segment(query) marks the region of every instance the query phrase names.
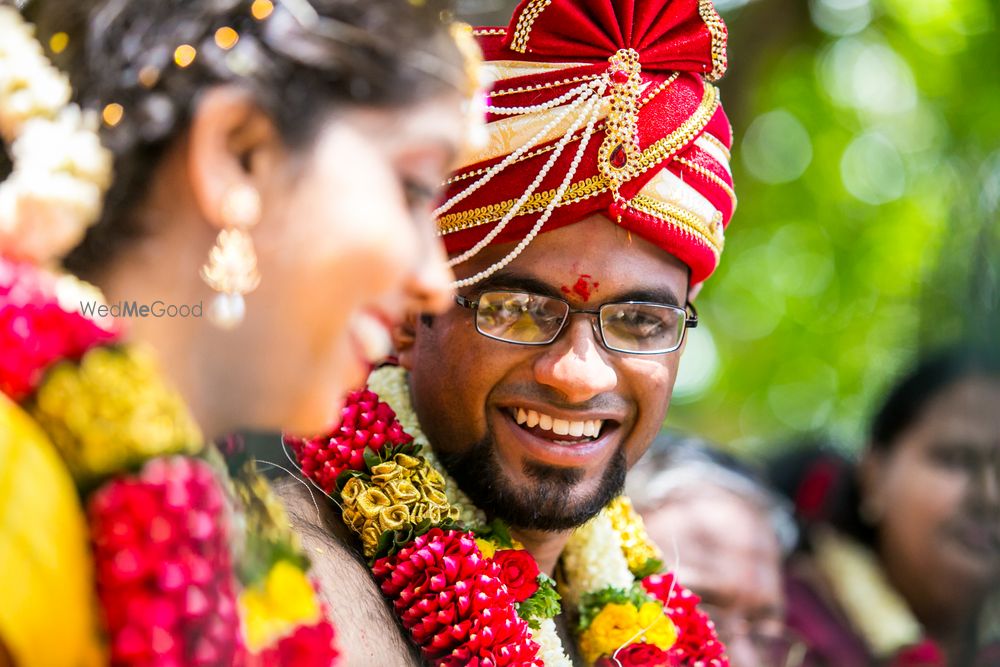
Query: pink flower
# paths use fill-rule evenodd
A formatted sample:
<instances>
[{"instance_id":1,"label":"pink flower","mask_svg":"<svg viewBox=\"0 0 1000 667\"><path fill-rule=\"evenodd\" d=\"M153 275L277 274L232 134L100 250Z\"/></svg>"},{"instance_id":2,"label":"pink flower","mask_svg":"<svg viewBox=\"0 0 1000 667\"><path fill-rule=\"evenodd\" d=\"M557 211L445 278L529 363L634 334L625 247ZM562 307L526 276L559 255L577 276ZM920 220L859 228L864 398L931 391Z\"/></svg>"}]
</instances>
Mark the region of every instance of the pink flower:
<instances>
[{"instance_id":1,"label":"pink flower","mask_svg":"<svg viewBox=\"0 0 1000 667\"><path fill-rule=\"evenodd\" d=\"M94 494L88 507L96 570L97 590L109 639L112 665L191 665L228 667L237 663L244 655L237 616L236 585L228 544L229 538L222 490L208 464L194 459L179 457L149 461L138 475L112 479Z\"/></svg>"},{"instance_id":2,"label":"pink flower","mask_svg":"<svg viewBox=\"0 0 1000 667\"><path fill-rule=\"evenodd\" d=\"M294 450L302 471L327 493L332 493L336 486L337 477L346 470L362 470L364 466L363 454L366 446L377 452L387 445L400 445L412 442L412 437L405 432L397 420L394 412L386 403L380 402L376 394L367 389L350 393L342 411L342 423L329 434L308 439L297 438L286 436L286 441Z\"/></svg>"},{"instance_id":3,"label":"pink flower","mask_svg":"<svg viewBox=\"0 0 1000 667\"><path fill-rule=\"evenodd\" d=\"M403 625L429 662L443 666L476 665L496 667L542 665L536 658L539 647L530 637L527 624L517 616L514 597L502 581L500 565L481 554L472 533L434 528L394 555L377 560L372 570L383 592L392 602Z\"/></svg>"},{"instance_id":4,"label":"pink flower","mask_svg":"<svg viewBox=\"0 0 1000 667\"><path fill-rule=\"evenodd\" d=\"M330 621L325 618L317 624L299 627L290 635L281 639L276 646L261 653L250 661L255 667L332 667L338 654L334 646L334 629Z\"/></svg>"},{"instance_id":5,"label":"pink flower","mask_svg":"<svg viewBox=\"0 0 1000 667\"><path fill-rule=\"evenodd\" d=\"M946 667L947 663L945 656L937 644L931 640L926 639L919 643L902 649L891 662L892 667Z\"/></svg>"},{"instance_id":6,"label":"pink flower","mask_svg":"<svg viewBox=\"0 0 1000 667\"><path fill-rule=\"evenodd\" d=\"M649 575L642 582L645 591L664 604L665 612L677 628L678 640L668 652L681 667L695 666L702 667L729 667L729 661L725 654L725 647L718 638L714 624L706 614L697 608L700 598L678 583L672 573Z\"/></svg>"},{"instance_id":7,"label":"pink flower","mask_svg":"<svg viewBox=\"0 0 1000 667\"><path fill-rule=\"evenodd\" d=\"M30 264L15 263L0 257L0 391L19 402L25 399L36 389L48 367L63 359L77 360L92 347L114 341L119 333L105 329L79 312L66 310L60 306L55 293L55 277Z\"/></svg>"},{"instance_id":8,"label":"pink flower","mask_svg":"<svg viewBox=\"0 0 1000 667\"><path fill-rule=\"evenodd\" d=\"M500 566L500 577L514 598L516 602L523 602L532 596L538 589L537 579L540 573L537 563L530 553L524 550L509 549L497 551L493 557L493 561Z\"/></svg>"},{"instance_id":9,"label":"pink flower","mask_svg":"<svg viewBox=\"0 0 1000 667\"><path fill-rule=\"evenodd\" d=\"M665 651L654 645L645 643L633 643L617 652L613 658L603 657L598 660L594 667L677 667L681 665L677 656Z\"/></svg>"}]
</instances>

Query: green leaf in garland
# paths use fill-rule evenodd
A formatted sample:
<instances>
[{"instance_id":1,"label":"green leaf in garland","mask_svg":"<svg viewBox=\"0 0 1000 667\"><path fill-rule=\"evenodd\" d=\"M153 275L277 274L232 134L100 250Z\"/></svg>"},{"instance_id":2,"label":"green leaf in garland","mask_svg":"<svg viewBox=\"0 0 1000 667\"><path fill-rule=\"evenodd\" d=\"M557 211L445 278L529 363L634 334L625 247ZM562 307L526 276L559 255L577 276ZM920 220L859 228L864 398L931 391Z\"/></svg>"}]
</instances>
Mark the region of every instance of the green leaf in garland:
<instances>
[{"instance_id":1,"label":"green leaf in garland","mask_svg":"<svg viewBox=\"0 0 1000 667\"><path fill-rule=\"evenodd\" d=\"M560 601L561 597L556 590L554 580L543 573L537 577L538 588L534 594L522 603L517 604L517 614L528 623L529 627L535 630L540 629L540 620L553 618L559 614L561 610Z\"/></svg>"},{"instance_id":2,"label":"green leaf in garland","mask_svg":"<svg viewBox=\"0 0 1000 667\"><path fill-rule=\"evenodd\" d=\"M515 548L514 542L507 525L501 519L494 519L487 525L476 528L474 531L477 538L486 540L492 542L499 549L511 549Z\"/></svg>"},{"instance_id":3,"label":"green leaf in garland","mask_svg":"<svg viewBox=\"0 0 1000 667\"><path fill-rule=\"evenodd\" d=\"M363 453L363 456L366 467L369 471L374 467L383 462L383 460L379 454L370 447L366 446Z\"/></svg>"},{"instance_id":4,"label":"green leaf in garland","mask_svg":"<svg viewBox=\"0 0 1000 667\"><path fill-rule=\"evenodd\" d=\"M419 537L425 534L435 527L444 530L465 530L461 524L450 519L434 524L427 518L416 524L409 524L407 528L400 530L383 532L379 537L375 551L369 560L369 566L381 558L394 555L404 548L408 546Z\"/></svg>"},{"instance_id":5,"label":"green leaf in garland","mask_svg":"<svg viewBox=\"0 0 1000 667\"><path fill-rule=\"evenodd\" d=\"M609 604L631 604L637 608L648 602L662 604L645 592L640 584L636 584L627 590L610 586L595 592L585 593L580 603L579 612L580 610L579 632L585 631L599 612Z\"/></svg>"},{"instance_id":6,"label":"green leaf in garland","mask_svg":"<svg viewBox=\"0 0 1000 667\"><path fill-rule=\"evenodd\" d=\"M663 568L663 563L661 560L654 558L649 558L639 567L632 571L632 573L636 578L641 580L650 575L660 572Z\"/></svg>"}]
</instances>

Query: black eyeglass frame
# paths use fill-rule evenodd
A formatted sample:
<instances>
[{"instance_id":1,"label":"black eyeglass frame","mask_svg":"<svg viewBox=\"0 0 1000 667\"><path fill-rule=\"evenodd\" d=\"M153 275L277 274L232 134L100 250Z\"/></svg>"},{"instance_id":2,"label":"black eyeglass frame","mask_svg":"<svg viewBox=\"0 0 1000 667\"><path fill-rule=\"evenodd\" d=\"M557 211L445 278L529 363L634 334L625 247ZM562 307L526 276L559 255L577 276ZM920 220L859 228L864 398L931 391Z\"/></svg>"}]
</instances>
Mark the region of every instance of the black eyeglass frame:
<instances>
[{"instance_id":1,"label":"black eyeglass frame","mask_svg":"<svg viewBox=\"0 0 1000 667\"><path fill-rule=\"evenodd\" d=\"M526 295L532 297L541 297L566 304L567 311L554 335L549 340L536 342L522 341L514 341L498 337L485 332L480 328L478 318L474 316L474 324L478 333L493 340L516 345L538 346L551 344L557 340L564 330L573 314L584 314L596 317L594 328L603 346L610 351L626 354L647 356L673 353L682 346L688 329L696 328L698 324L698 313L693 303L687 301L685 309L671 304L642 301L625 301L602 304L597 310L579 309L573 308L566 299L519 290L496 290L485 290L483 293L495 292ZM642 351L623 350L608 344L605 337L600 315L604 308L622 305L648 305L673 309L684 313L684 328L675 346L668 350ZM456 294L455 301L459 306L472 310L478 315L479 300L470 299Z\"/></svg>"}]
</instances>

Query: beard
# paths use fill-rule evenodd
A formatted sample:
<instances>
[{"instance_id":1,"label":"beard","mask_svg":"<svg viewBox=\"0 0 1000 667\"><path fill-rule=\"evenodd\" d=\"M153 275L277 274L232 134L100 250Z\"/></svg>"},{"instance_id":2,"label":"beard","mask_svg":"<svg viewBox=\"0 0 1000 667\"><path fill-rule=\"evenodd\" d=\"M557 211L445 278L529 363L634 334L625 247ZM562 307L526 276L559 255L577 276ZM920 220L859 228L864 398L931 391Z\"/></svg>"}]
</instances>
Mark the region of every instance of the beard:
<instances>
[{"instance_id":1,"label":"beard","mask_svg":"<svg viewBox=\"0 0 1000 667\"><path fill-rule=\"evenodd\" d=\"M528 488L516 485L507 477L497 456L492 437L488 432L485 437L463 451L449 453L435 452L444 467L475 504L489 515L498 518L515 527L546 531L563 531L577 527L596 515L623 490L628 465L623 450L620 446L604 471L595 489L582 498L573 499L573 490L583 479L583 473L580 469L558 467L528 462L524 463L523 472L534 483Z\"/></svg>"}]
</instances>

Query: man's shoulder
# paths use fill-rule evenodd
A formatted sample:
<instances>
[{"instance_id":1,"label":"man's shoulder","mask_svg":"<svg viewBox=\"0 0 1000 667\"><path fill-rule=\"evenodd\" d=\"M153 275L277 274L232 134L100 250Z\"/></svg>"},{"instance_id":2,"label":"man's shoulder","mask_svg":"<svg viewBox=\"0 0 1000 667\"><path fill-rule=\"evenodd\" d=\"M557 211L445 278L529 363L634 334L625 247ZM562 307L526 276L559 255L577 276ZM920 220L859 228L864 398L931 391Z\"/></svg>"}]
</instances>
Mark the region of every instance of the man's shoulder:
<instances>
[{"instance_id":1,"label":"man's shoulder","mask_svg":"<svg viewBox=\"0 0 1000 667\"><path fill-rule=\"evenodd\" d=\"M420 665L419 658L412 645L406 638L393 611L382 595L361 555L354 549L349 533L326 498L292 478L273 481L274 490L283 502L293 525L312 564L312 571L319 583L321 596L331 613L337 632L337 642L344 658L344 664L353 666Z\"/></svg>"}]
</instances>

